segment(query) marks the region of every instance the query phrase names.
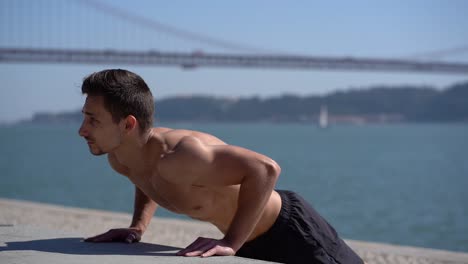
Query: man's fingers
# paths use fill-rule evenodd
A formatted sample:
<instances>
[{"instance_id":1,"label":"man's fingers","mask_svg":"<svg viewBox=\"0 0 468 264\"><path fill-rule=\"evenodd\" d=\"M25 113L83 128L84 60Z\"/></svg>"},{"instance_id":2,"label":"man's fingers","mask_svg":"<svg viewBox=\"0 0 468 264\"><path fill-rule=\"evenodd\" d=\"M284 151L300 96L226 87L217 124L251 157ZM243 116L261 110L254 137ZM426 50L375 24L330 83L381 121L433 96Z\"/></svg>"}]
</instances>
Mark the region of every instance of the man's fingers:
<instances>
[{"instance_id":1,"label":"man's fingers","mask_svg":"<svg viewBox=\"0 0 468 264\"><path fill-rule=\"evenodd\" d=\"M219 248L220 247L216 246L212 248L201 255L203 257L209 257L214 255L217 254Z\"/></svg>"},{"instance_id":2,"label":"man's fingers","mask_svg":"<svg viewBox=\"0 0 468 264\"><path fill-rule=\"evenodd\" d=\"M93 238L90 242L112 242L113 240L112 234L108 232L106 233L105 233L101 235L99 235Z\"/></svg>"},{"instance_id":3,"label":"man's fingers","mask_svg":"<svg viewBox=\"0 0 468 264\"><path fill-rule=\"evenodd\" d=\"M141 234L137 231L132 229L127 228L123 228L121 229L112 229L105 233L92 237L88 238L83 241L88 242L124 242L128 243L139 242L141 238Z\"/></svg>"},{"instance_id":4,"label":"man's fingers","mask_svg":"<svg viewBox=\"0 0 468 264\"><path fill-rule=\"evenodd\" d=\"M181 256L193 257L195 256L208 257L216 255L222 255L227 256L235 254L234 250L230 247L224 246L223 242L218 240L205 238L198 238L194 242L184 249L178 252L177 255Z\"/></svg>"},{"instance_id":5,"label":"man's fingers","mask_svg":"<svg viewBox=\"0 0 468 264\"><path fill-rule=\"evenodd\" d=\"M184 249L178 252L177 255L184 255L189 256L186 254L191 253L192 253L199 250L204 246L208 245L211 241L210 239L202 238L200 237L191 244Z\"/></svg>"},{"instance_id":6,"label":"man's fingers","mask_svg":"<svg viewBox=\"0 0 468 264\"><path fill-rule=\"evenodd\" d=\"M97 242L95 241L101 238L101 237L107 234L107 231L106 233L97 235L92 237L90 237L84 240L86 242Z\"/></svg>"},{"instance_id":7,"label":"man's fingers","mask_svg":"<svg viewBox=\"0 0 468 264\"><path fill-rule=\"evenodd\" d=\"M202 245L196 244L191 244L190 246L178 252L177 255L181 255L188 256L188 253L192 253L198 250L199 250Z\"/></svg>"},{"instance_id":8,"label":"man's fingers","mask_svg":"<svg viewBox=\"0 0 468 264\"><path fill-rule=\"evenodd\" d=\"M118 234L116 234L114 230L111 230L107 232L87 239L86 238L85 242L97 242L95 243L104 242L113 242L117 237L118 239Z\"/></svg>"},{"instance_id":9,"label":"man's fingers","mask_svg":"<svg viewBox=\"0 0 468 264\"><path fill-rule=\"evenodd\" d=\"M98 239L103 236L107 235L110 231L100 234L96 235L97 236L90 237L84 240L86 242L93 242L97 239Z\"/></svg>"},{"instance_id":10,"label":"man's fingers","mask_svg":"<svg viewBox=\"0 0 468 264\"><path fill-rule=\"evenodd\" d=\"M138 242L139 240L138 235L134 232L130 233L125 239L125 242L128 243Z\"/></svg>"},{"instance_id":11,"label":"man's fingers","mask_svg":"<svg viewBox=\"0 0 468 264\"><path fill-rule=\"evenodd\" d=\"M183 254L183 255L187 257L193 257L202 255L204 251L200 250L195 250L197 251L193 251Z\"/></svg>"},{"instance_id":12,"label":"man's fingers","mask_svg":"<svg viewBox=\"0 0 468 264\"><path fill-rule=\"evenodd\" d=\"M88 242L111 242L112 240L113 239L109 239L105 237L97 236L96 237L88 238L83 241Z\"/></svg>"},{"instance_id":13,"label":"man's fingers","mask_svg":"<svg viewBox=\"0 0 468 264\"><path fill-rule=\"evenodd\" d=\"M215 243L211 242L210 243L203 245L191 251L186 253L185 256L191 257L196 256L200 256L206 252L208 250L209 250L215 246Z\"/></svg>"},{"instance_id":14,"label":"man's fingers","mask_svg":"<svg viewBox=\"0 0 468 264\"><path fill-rule=\"evenodd\" d=\"M201 238L200 237L198 238L188 246L185 248L181 250L176 254L179 255L183 255L187 252L188 252L194 248L195 248L196 244L200 242Z\"/></svg>"},{"instance_id":15,"label":"man's fingers","mask_svg":"<svg viewBox=\"0 0 468 264\"><path fill-rule=\"evenodd\" d=\"M235 252L231 249L233 248L218 246L220 245L216 245L216 246L207 251L200 256L203 257L208 257L216 255L225 256L231 256L235 254Z\"/></svg>"}]
</instances>

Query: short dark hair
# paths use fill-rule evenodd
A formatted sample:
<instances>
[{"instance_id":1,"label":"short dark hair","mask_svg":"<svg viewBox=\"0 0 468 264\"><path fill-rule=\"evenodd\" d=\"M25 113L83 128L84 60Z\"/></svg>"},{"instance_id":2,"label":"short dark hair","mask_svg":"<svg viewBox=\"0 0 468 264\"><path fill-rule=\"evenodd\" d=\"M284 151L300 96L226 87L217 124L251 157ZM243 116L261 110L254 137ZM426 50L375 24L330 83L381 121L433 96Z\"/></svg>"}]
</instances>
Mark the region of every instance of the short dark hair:
<instances>
[{"instance_id":1,"label":"short dark hair","mask_svg":"<svg viewBox=\"0 0 468 264\"><path fill-rule=\"evenodd\" d=\"M133 115L138 121L141 132L145 132L152 127L154 116L154 99L150 90L144 80L138 75L129 71L121 69L109 69L93 73L85 78L81 87L82 93L91 96L102 96L104 100L104 106L111 114L114 122L116 123L129 115Z\"/></svg>"}]
</instances>

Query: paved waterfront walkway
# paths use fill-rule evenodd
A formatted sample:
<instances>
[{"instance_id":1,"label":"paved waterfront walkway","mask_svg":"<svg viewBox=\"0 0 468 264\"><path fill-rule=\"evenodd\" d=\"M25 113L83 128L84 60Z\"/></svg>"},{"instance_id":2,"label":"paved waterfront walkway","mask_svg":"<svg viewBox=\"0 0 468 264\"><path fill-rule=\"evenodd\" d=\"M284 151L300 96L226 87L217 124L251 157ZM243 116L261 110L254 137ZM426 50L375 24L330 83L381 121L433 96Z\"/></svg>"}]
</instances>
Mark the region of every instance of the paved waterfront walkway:
<instances>
[{"instance_id":1,"label":"paved waterfront walkway","mask_svg":"<svg viewBox=\"0 0 468 264\"><path fill-rule=\"evenodd\" d=\"M131 244L117 243L104 243L94 244L82 242L82 237L79 233L47 230L28 226L18 226L0 225L0 263L10 263L33 264L41 263L54 264L59 263L74 264L97 263L127 264L166 263L182 264L189 263L222 263L226 264L243 263L267 263L262 261L252 260L235 257L230 257L222 258L218 257L212 258L193 258L174 256L180 248L165 245L161 245L144 242Z\"/></svg>"},{"instance_id":2,"label":"paved waterfront walkway","mask_svg":"<svg viewBox=\"0 0 468 264\"><path fill-rule=\"evenodd\" d=\"M134 263L138 264L151 263L221 263L225 264L236 263L267 263L265 262L235 257L191 258L173 256L176 251L192 242L197 236L221 237L220 233L215 228L208 224L195 221L188 221L172 219L154 218L143 238L142 242L130 245L118 243L104 244L90 244L81 242L82 238L106 231L111 228L115 228L127 226L131 220L131 216L127 214L57 206L4 199L0 199L0 263ZM450 264L461 263L468 263L468 253L459 253L453 252L357 241L345 240L348 244L360 254L368 264L378 263L386 264L423 263L427 264L438 263Z\"/></svg>"}]
</instances>

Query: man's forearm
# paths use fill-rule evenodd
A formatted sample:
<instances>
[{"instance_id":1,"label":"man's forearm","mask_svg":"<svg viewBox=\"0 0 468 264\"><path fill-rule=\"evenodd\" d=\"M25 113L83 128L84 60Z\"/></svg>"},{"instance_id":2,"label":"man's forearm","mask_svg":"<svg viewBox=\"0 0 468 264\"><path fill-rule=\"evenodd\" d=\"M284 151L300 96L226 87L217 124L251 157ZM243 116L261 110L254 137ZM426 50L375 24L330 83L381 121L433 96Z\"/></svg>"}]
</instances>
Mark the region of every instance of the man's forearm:
<instances>
[{"instance_id":1,"label":"man's forearm","mask_svg":"<svg viewBox=\"0 0 468 264\"><path fill-rule=\"evenodd\" d=\"M135 185L135 191L134 210L132 222L130 227L139 229L143 233L146 229L150 222L157 208L157 204L150 198L145 194Z\"/></svg>"}]
</instances>

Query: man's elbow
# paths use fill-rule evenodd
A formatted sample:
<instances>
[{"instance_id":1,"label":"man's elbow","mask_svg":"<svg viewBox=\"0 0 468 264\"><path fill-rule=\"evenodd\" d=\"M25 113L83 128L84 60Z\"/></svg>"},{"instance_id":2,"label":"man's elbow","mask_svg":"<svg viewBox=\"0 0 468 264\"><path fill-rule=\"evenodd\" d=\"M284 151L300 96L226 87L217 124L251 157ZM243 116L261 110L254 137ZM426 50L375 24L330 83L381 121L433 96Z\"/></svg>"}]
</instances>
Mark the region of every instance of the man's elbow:
<instances>
[{"instance_id":1,"label":"man's elbow","mask_svg":"<svg viewBox=\"0 0 468 264\"><path fill-rule=\"evenodd\" d=\"M274 160L270 160L265 163L267 173L267 177L274 182L277 180L281 172L281 168L278 163L277 164Z\"/></svg>"}]
</instances>

